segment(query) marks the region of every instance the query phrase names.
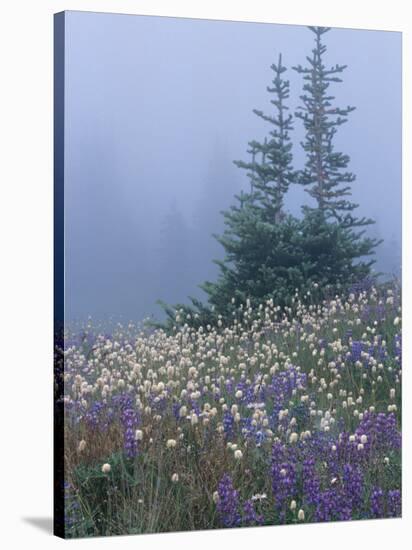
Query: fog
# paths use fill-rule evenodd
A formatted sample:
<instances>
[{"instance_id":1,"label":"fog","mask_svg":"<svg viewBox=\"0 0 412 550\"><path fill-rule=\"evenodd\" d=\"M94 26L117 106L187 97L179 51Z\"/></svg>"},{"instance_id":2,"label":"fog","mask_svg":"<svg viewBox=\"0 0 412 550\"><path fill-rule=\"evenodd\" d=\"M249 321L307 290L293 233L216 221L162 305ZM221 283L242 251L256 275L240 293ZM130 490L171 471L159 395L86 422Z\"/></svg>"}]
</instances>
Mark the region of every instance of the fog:
<instances>
[{"instance_id":1,"label":"fog","mask_svg":"<svg viewBox=\"0 0 412 550\"><path fill-rule=\"evenodd\" d=\"M65 283L66 321L83 320L90 315L96 319L138 320L150 315L163 316L157 298L169 303L186 302L188 296L205 297L197 285L217 276L218 270L212 259L222 257L223 250L211 235L223 231L222 210L228 208L237 192L250 186L246 174L234 165L232 160L248 160L248 141L265 137L269 126L251 111L255 108L270 112L270 94L265 90L272 78L271 66L281 52L291 86L290 109L296 110L302 89L302 78L290 67L305 63L312 47L313 35L306 27L296 26L70 12L66 12L65 150ZM358 177L353 184L353 200L360 205L357 211L377 220L368 231L384 239L377 252L376 270L395 275L400 271L401 229L401 34L392 32L334 29L325 35L328 64L347 64L342 83L330 86L338 106L356 105L347 123L339 128L335 148L351 156L349 168ZM302 204L311 200L297 184L287 196L287 210L298 216ZM293 134L295 167L303 168L304 156L300 143L303 138L302 121L296 120Z\"/></svg>"}]
</instances>

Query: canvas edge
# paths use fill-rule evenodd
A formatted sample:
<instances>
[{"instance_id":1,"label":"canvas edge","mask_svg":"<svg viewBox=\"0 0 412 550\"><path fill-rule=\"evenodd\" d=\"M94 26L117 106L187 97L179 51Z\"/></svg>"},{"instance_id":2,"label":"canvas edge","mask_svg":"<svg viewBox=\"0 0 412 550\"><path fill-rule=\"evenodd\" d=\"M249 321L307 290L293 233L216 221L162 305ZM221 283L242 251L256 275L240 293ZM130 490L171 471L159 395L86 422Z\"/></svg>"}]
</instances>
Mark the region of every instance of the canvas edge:
<instances>
[{"instance_id":1,"label":"canvas edge","mask_svg":"<svg viewBox=\"0 0 412 550\"><path fill-rule=\"evenodd\" d=\"M53 83L54 119L53 124L54 138L53 177L54 181L53 206L53 230L54 234L53 245L53 302L54 326L53 345L54 349L53 358L54 419L53 426L53 511L53 532L55 536L65 538L64 468L64 455L63 404L62 400L63 392L64 359L62 341L64 325L64 162L65 82L65 35L66 15L64 11L53 15L53 61L54 79Z\"/></svg>"}]
</instances>

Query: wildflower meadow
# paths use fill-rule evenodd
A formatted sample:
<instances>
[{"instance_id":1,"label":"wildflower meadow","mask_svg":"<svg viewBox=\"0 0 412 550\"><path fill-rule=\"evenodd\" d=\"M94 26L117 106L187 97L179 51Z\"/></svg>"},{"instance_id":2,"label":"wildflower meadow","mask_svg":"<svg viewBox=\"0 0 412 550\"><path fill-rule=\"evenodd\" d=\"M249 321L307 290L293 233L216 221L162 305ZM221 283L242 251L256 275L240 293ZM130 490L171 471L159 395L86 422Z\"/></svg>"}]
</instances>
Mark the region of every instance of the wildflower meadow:
<instances>
[{"instance_id":1,"label":"wildflower meadow","mask_svg":"<svg viewBox=\"0 0 412 550\"><path fill-rule=\"evenodd\" d=\"M112 335L98 334L90 324L82 334L65 334L64 347L65 475L65 530L68 537L139 533L393 517L401 516L401 316L399 288L395 285L354 290L344 300L340 295L316 305L303 305L297 294L292 309L283 312L270 300L255 310L241 303L231 326L210 326L193 330L188 323L168 334L160 328L151 332L133 325L119 326Z\"/></svg>"}]
</instances>

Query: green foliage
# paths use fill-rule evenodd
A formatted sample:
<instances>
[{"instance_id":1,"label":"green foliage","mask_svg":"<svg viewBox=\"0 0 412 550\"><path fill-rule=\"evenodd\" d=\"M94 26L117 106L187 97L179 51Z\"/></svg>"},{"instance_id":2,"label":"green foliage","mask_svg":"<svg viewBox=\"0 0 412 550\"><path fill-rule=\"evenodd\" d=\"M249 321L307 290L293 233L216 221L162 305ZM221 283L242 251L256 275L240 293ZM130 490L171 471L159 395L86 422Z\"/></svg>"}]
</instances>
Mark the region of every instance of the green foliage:
<instances>
[{"instance_id":1,"label":"green foliage","mask_svg":"<svg viewBox=\"0 0 412 550\"><path fill-rule=\"evenodd\" d=\"M342 227L337 223L326 222L319 211L308 212L303 219L299 220L291 216L286 216L282 223L271 224L263 220L251 204L241 209L233 208L231 212L226 214L228 230L219 240L226 250L227 255L225 260L219 263L222 272L217 282L207 282L202 287L208 294L210 303L216 311L229 320L233 301L238 305L247 301L256 306L269 300L281 307L292 306L296 290L302 298L316 288L319 299L344 289L369 275L371 262L359 260L369 252L369 242L365 239L359 242L350 230Z\"/></svg>"},{"instance_id":2,"label":"green foliage","mask_svg":"<svg viewBox=\"0 0 412 550\"><path fill-rule=\"evenodd\" d=\"M227 229L218 240L224 246L227 255L224 261L220 262L221 274L216 283L206 282L202 287L209 296L209 301L225 318L229 312L227 308L233 301L238 305L249 300L255 305L272 298L276 304L283 306L289 304L295 288L305 284L304 273L308 267L302 254L300 227L300 222L289 215L280 223L271 223L265 220L260 211L251 204L241 208L232 207L231 211L225 214Z\"/></svg>"}]
</instances>

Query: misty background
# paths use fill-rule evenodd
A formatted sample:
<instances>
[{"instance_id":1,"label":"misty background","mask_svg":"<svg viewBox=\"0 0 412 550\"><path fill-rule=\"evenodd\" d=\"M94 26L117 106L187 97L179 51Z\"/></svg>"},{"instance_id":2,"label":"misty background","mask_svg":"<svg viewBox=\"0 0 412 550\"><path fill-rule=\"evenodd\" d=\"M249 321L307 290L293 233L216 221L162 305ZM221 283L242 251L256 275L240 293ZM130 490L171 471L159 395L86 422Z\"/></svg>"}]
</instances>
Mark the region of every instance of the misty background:
<instances>
[{"instance_id":1,"label":"misty background","mask_svg":"<svg viewBox=\"0 0 412 550\"><path fill-rule=\"evenodd\" d=\"M313 43L313 34L303 26L215 21L66 11L65 110L65 294L67 323L91 317L98 320L139 320L147 316L163 317L157 298L170 303L187 302L187 296L205 297L198 284L217 277L218 269L212 260L222 257L223 249L211 236L224 230L222 211L233 203L233 196L250 185L245 172L234 165L233 160L250 160L247 141L264 139L270 127L251 111L255 108L271 114L270 94L265 90L274 76L270 66L281 52L291 86L290 108L293 113L300 104L303 80L291 67L300 64L305 65ZM354 201L360 204L356 214L373 217L377 224L368 228L370 234L385 239L377 250L375 269L389 275L399 275L401 262L401 33L333 28L325 37L327 64L347 64L342 83L331 84L330 90L338 106L354 105L356 109L339 129L335 141L337 150L351 155L350 169L358 177L352 185ZM311 202L301 186L294 185L286 198L287 211L298 216L302 204ZM302 122L296 119L293 135L295 168L303 168L305 157L299 142L303 139Z\"/></svg>"}]
</instances>

